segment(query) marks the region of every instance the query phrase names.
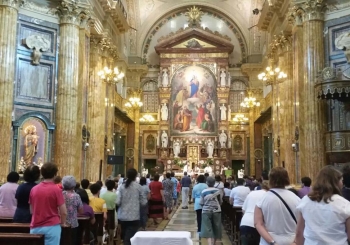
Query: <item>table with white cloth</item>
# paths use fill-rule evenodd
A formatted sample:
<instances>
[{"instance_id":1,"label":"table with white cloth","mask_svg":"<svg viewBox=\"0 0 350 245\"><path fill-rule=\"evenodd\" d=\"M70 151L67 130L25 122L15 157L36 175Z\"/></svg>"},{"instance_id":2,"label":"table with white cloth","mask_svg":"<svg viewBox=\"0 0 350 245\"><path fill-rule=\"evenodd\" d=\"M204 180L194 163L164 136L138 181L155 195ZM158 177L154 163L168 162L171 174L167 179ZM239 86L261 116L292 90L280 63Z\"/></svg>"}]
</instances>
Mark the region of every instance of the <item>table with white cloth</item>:
<instances>
[{"instance_id":1,"label":"table with white cloth","mask_svg":"<svg viewBox=\"0 0 350 245\"><path fill-rule=\"evenodd\" d=\"M141 231L136 233L134 237L131 240L131 244L134 245L187 245L193 245L193 243L191 239L191 233L187 231Z\"/></svg>"}]
</instances>

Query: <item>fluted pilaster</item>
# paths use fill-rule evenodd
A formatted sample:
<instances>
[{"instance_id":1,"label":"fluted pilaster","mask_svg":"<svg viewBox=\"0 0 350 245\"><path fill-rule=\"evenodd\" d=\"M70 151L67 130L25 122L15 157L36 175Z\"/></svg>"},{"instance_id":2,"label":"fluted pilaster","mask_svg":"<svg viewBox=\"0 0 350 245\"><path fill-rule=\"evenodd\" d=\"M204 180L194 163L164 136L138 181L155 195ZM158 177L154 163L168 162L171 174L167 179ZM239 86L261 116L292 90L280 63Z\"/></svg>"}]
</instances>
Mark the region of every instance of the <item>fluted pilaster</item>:
<instances>
[{"instance_id":1,"label":"fluted pilaster","mask_svg":"<svg viewBox=\"0 0 350 245\"><path fill-rule=\"evenodd\" d=\"M17 23L19 1L13 0L0 0L0 136L4 143L0 145L0 167L2 170L0 176L0 181L5 181L9 170L9 164L11 156L11 146L12 134L11 127L13 104L13 85L15 78L16 43Z\"/></svg>"},{"instance_id":2,"label":"fluted pilaster","mask_svg":"<svg viewBox=\"0 0 350 245\"><path fill-rule=\"evenodd\" d=\"M134 148L135 151L134 156L134 168L137 170L139 170L139 149L140 129L140 120L139 122L140 116L140 110L138 109L137 108L134 112L135 118L134 116L135 122L135 131Z\"/></svg>"},{"instance_id":3,"label":"fluted pilaster","mask_svg":"<svg viewBox=\"0 0 350 245\"><path fill-rule=\"evenodd\" d=\"M99 174L99 166L100 160L104 160L104 153L105 111L105 95L106 91L104 82L101 80L97 74L99 71L103 69L102 56L102 47L101 40L92 36L90 44L90 73L88 91L88 119L87 123L90 134L89 148L87 151L86 167L85 176L88 180L94 181L98 180Z\"/></svg>"},{"instance_id":4,"label":"fluted pilaster","mask_svg":"<svg viewBox=\"0 0 350 245\"><path fill-rule=\"evenodd\" d=\"M80 178L81 161L79 161L80 157L80 151L77 151L81 145L82 140L81 135L78 131L81 130L81 121L78 121L79 105L78 95L79 89L79 27L83 16L85 16L85 12L75 4L61 2L57 10L60 20L60 37L59 54L57 95L56 122L54 156L55 162L59 167L59 173L62 175L73 175L77 178Z\"/></svg>"}]
</instances>

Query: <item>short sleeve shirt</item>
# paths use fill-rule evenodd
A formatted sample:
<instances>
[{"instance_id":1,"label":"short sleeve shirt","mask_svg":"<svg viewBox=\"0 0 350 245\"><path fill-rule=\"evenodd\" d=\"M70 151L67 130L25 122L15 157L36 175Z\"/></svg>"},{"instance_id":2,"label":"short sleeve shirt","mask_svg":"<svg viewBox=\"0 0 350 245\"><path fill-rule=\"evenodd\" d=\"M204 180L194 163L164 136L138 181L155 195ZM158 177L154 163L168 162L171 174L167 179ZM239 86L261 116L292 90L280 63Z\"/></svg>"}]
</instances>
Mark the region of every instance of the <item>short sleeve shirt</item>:
<instances>
[{"instance_id":1,"label":"short sleeve shirt","mask_svg":"<svg viewBox=\"0 0 350 245\"><path fill-rule=\"evenodd\" d=\"M105 199L106 205L108 210L114 210L115 208L115 206L117 195L115 192L108 191L106 192L100 196L104 201Z\"/></svg>"},{"instance_id":2,"label":"short sleeve shirt","mask_svg":"<svg viewBox=\"0 0 350 245\"><path fill-rule=\"evenodd\" d=\"M30 227L32 228L48 226L52 226L60 224L60 217L58 211L58 207L64 204L65 202L61 189L57 188L56 184L49 182L44 181L32 188L29 198L29 202L32 207L32 219Z\"/></svg>"},{"instance_id":3,"label":"short sleeve shirt","mask_svg":"<svg viewBox=\"0 0 350 245\"><path fill-rule=\"evenodd\" d=\"M325 244L340 245L346 245L348 244L347 240L346 227L345 225L346 221L350 216L350 203L344 198L338 195L333 195L329 203L312 201L308 196L305 196L297 207L297 210L300 211L305 221L304 237L305 239L304 245L321 245Z\"/></svg>"},{"instance_id":4,"label":"short sleeve shirt","mask_svg":"<svg viewBox=\"0 0 350 245\"><path fill-rule=\"evenodd\" d=\"M78 223L77 217L78 209L82 208L83 206L80 196L74 192L63 191L63 195L64 197L67 210L67 223L70 224L71 228L75 228L79 226Z\"/></svg>"},{"instance_id":5,"label":"short sleeve shirt","mask_svg":"<svg viewBox=\"0 0 350 245\"><path fill-rule=\"evenodd\" d=\"M91 219L95 218L94 217L94 212L92 208L92 207L85 203L83 203L83 214L81 215L78 214L78 216L86 216L90 218Z\"/></svg>"},{"instance_id":6,"label":"short sleeve shirt","mask_svg":"<svg viewBox=\"0 0 350 245\"><path fill-rule=\"evenodd\" d=\"M250 189L248 187L242 186L238 186L232 189L230 194L230 198L233 198L233 206L242 206L246 198L250 192Z\"/></svg>"},{"instance_id":7,"label":"short sleeve shirt","mask_svg":"<svg viewBox=\"0 0 350 245\"><path fill-rule=\"evenodd\" d=\"M94 212L107 212L107 206L105 200L101 198L95 197L94 196L89 199L90 201L90 203L89 203L91 207L92 207Z\"/></svg>"},{"instance_id":8,"label":"short sleeve shirt","mask_svg":"<svg viewBox=\"0 0 350 245\"><path fill-rule=\"evenodd\" d=\"M163 186L161 182L157 181L152 181L154 182L151 182L149 186L151 193L151 199L154 200L162 200L161 191L163 188Z\"/></svg>"}]
</instances>

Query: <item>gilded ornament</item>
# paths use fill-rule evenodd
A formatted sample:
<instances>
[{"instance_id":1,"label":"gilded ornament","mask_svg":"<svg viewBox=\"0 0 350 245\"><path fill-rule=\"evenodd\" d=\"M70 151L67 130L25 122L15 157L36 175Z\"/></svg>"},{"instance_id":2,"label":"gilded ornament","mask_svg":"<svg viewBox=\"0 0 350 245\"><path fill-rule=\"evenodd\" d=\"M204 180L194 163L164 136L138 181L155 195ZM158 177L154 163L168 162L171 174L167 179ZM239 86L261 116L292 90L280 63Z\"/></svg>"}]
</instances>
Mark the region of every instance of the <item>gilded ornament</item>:
<instances>
[{"instance_id":1,"label":"gilded ornament","mask_svg":"<svg viewBox=\"0 0 350 245\"><path fill-rule=\"evenodd\" d=\"M49 50L51 45L49 40L45 39L44 37L36 35L31 35L24 39L23 42L27 47L33 50L32 59L33 66L34 65L39 65L42 54L42 52L45 52Z\"/></svg>"},{"instance_id":2,"label":"gilded ornament","mask_svg":"<svg viewBox=\"0 0 350 245\"><path fill-rule=\"evenodd\" d=\"M204 13L200 10L202 9L195 6L194 6L191 8L186 9L189 11L185 14L188 18L188 22L193 26L199 25L199 24Z\"/></svg>"}]
</instances>

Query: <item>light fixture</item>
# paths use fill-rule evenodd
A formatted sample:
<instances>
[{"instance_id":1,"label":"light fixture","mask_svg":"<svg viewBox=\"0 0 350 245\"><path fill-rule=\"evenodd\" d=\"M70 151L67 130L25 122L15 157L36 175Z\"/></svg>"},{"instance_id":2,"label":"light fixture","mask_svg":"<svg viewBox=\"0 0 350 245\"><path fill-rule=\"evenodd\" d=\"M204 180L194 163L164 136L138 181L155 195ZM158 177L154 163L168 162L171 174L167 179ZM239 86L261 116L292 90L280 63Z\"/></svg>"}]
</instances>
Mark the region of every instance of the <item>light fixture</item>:
<instances>
[{"instance_id":1,"label":"light fixture","mask_svg":"<svg viewBox=\"0 0 350 245\"><path fill-rule=\"evenodd\" d=\"M155 120L153 116L149 114L145 114L141 119L140 117L140 122L154 122Z\"/></svg>"},{"instance_id":2,"label":"light fixture","mask_svg":"<svg viewBox=\"0 0 350 245\"><path fill-rule=\"evenodd\" d=\"M141 90L134 90L130 91L129 89L129 92L130 96L128 100L125 104L124 106L128 109L138 109L143 106L143 102L142 104L140 97L141 97Z\"/></svg>"},{"instance_id":3,"label":"light fixture","mask_svg":"<svg viewBox=\"0 0 350 245\"><path fill-rule=\"evenodd\" d=\"M283 82L287 77L287 74L282 71L281 70L279 67L274 68L270 66L266 67L266 72L263 72L258 75L258 79L263 81L266 87L267 86L272 85Z\"/></svg>"},{"instance_id":4,"label":"light fixture","mask_svg":"<svg viewBox=\"0 0 350 245\"><path fill-rule=\"evenodd\" d=\"M245 97L243 101L242 101L240 105L245 108L249 108L258 107L260 106L260 102L257 102L256 98L254 97L248 96L250 97Z\"/></svg>"},{"instance_id":5,"label":"light fixture","mask_svg":"<svg viewBox=\"0 0 350 245\"><path fill-rule=\"evenodd\" d=\"M111 84L115 84L116 83L120 80L125 76L123 72L119 71L119 70L116 66L113 70L107 67L104 67L102 70L97 73L97 74L101 79L107 83Z\"/></svg>"},{"instance_id":6,"label":"light fixture","mask_svg":"<svg viewBox=\"0 0 350 245\"><path fill-rule=\"evenodd\" d=\"M232 120L237 123L244 123L250 120L243 114L236 114L234 118Z\"/></svg>"}]
</instances>

